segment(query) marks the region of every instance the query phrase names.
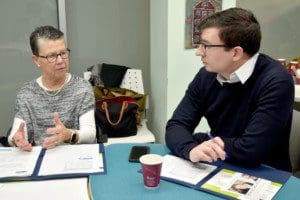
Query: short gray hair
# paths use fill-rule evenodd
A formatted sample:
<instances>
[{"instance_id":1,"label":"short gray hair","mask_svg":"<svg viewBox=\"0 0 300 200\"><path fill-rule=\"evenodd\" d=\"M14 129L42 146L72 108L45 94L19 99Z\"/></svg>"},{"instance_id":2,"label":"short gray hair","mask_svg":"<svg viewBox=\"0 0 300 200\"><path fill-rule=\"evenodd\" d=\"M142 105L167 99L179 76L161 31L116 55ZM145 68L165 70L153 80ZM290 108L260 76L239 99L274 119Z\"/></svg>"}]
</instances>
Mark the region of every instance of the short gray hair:
<instances>
[{"instance_id":1,"label":"short gray hair","mask_svg":"<svg viewBox=\"0 0 300 200\"><path fill-rule=\"evenodd\" d=\"M39 56L39 54L38 39L40 39L41 38L49 40L54 40L63 39L64 37L64 33L57 29L51 26L41 26L39 27L38 27L31 33L30 38L30 46L33 54L37 56Z\"/></svg>"}]
</instances>

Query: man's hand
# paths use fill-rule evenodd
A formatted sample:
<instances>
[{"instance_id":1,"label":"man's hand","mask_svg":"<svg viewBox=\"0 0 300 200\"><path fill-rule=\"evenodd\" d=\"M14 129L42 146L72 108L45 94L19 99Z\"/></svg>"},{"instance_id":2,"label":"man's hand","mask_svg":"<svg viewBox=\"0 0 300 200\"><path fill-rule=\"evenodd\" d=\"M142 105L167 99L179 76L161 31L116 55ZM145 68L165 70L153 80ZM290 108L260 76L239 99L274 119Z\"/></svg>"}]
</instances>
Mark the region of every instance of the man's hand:
<instances>
[{"instance_id":1,"label":"man's hand","mask_svg":"<svg viewBox=\"0 0 300 200\"><path fill-rule=\"evenodd\" d=\"M24 126L25 126L24 122L22 122L19 127L16 133L15 134L12 139L14 144L22 150L25 151L32 151L32 145L28 142L29 141L25 139L25 135Z\"/></svg>"},{"instance_id":2,"label":"man's hand","mask_svg":"<svg viewBox=\"0 0 300 200\"><path fill-rule=\"evenodd\" d=\"M43 147L46 148L52 148L56 146L65 141L69 141L72 133L69 129L66 128L60 120L57 112L55 112L54 115L55 127L46 129L48 130L45 131L48 133L54 134L52 136L48 137L44 140Z\"/></svg>"},{"instance_id":3,"label":"man's hand","mask_svg":"<svg viewBox=\"0 0 300 200\"><path fill-rule=\"evenodd\" d=\"M192 162L206 161L209 162L217 161L218 158L222 159L220 160L225 160L225 156L226 154L224 150L224 143L220 137L216 137L214 138L213 138L200 144L192 149L189 153L189 157Z\"/></svg>"}]
</instances>

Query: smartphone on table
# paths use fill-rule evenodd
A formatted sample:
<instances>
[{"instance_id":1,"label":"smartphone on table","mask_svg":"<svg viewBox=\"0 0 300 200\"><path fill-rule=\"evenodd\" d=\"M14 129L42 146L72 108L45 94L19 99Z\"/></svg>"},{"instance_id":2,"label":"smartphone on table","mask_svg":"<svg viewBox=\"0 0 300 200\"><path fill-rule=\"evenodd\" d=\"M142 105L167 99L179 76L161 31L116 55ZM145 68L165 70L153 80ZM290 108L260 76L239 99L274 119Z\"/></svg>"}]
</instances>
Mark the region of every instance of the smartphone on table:
<instances>
[{"instance_id":1,"label":"smartphone on table","mask_svg":"<svg viewBox=\"0 0 300 200\"><path fill-rule=\"evenodd\" d=\"M150 152L150 148L147 146L133 146L131 149L129 156L129 162L139 162L139 158L143 155L148 154Z\"/></svg>"}]
</instances>

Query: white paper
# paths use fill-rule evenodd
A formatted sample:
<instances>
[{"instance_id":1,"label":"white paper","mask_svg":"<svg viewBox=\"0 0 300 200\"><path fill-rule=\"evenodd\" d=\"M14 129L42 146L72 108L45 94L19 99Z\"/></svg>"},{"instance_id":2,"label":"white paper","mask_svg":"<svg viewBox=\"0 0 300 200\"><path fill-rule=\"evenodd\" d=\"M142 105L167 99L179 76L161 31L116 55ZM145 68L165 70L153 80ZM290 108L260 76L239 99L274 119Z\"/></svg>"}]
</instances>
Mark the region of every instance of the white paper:
<instances>
[{"instance_id":1,"label":"white paper","mask_svg":"<svg viewBox=\"0 0 300 200\"><path fill-rule=\"evenodd\" d=\"M58 199L69 200L90 200L88 189L88 177L83 178L61 179L38 181L32 181L10 182L2 183L2 187L0 186L1 200L33 200L37 199L46 200L54 200Z\"/></svg>"},{"instance_id":2,"label":"white paper","mask_svg":"<svg viewBox=\"0 0 300 200\"><path fill-rule=\"evenodd\" d=\"M31 152L27 152L23 151L16 147L0 147L0 178L9 177L26 177L32 175L33 172L40 153L43 147L37 146L33 148Z\"/></svg>"},{"instance_id":3,"label":"white paper","mask_svg":"<svg viewBox=\"0 0 300 200\"><path fill-rule=\"evenodd\" d=\"M264 179L249 175L225 169L223 169L219 172L204 184L200 187L238 199L245 200L259 199L262 200L271 200L273 197L279 190L282 186L282 184L269 181L269 180Z\"/></svg>"},{"instance_id":4,"label":"white paper","mask_svg":"<svg viewBox=\"0 0 300 200\"><path fill-rule=\"evenodd\" d=\"M188 183L195 185L217 168L215 166L202 163L193 163L184 159L170 155L165 155L167 156L164 156L161 174L162 177L170 178Z\"/></svg>"},{"instance_id":5,"label":"white paper","mask_svg":"<svg viewBox=\"0 0 300 200\"><path fill-rule=\"evenodd\" d=\"M104 171L102 153L99 154L99 144L83 144L79 145L66 145L58 146L52 149L48 149L45 154L41 164L40 170L38 175L40 176L47 175L66 174L87 173L102 172Z\"/></svg>"}]
</instances>

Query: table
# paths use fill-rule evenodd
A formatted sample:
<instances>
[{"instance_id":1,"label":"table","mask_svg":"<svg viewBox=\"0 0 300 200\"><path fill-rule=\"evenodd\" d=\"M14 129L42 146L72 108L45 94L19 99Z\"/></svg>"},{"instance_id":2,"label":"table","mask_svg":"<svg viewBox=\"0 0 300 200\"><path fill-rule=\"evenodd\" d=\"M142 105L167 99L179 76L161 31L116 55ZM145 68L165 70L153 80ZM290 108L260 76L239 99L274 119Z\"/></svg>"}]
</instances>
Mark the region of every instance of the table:
<instances>
[{"instance_id":1,"label":"table","mask_svg":"<svg viewBox=\"0 0 300 200\"><path fill-rule=\"evenodd\" d=\"M138 172L141 168L139 163L133 163L127 162L131 147L138 144L112 144L105 148L107 167L107 175L94 175L90 176L90 184L92 195L94 200L103 199L107 199L111 200L118 199L128 199L133 200L137 199L150 200L158 200L162 199L166 200L171 199L173 200L178 199L186 199L190 200L197 199L222 199L210 194L173 183L162 180L158 189L150 190L143 187L142 174ZM275 197L275 199L299 199L300 193L300 179L291 176L287 182ZM164 155L170 152L166 146L161 144L144 144L150 147L150 152L152 153Z\"/></svg>"},{"instance_id":2,"label":"table","mask_svg":"<svg viewBox=\"0 0 300 200\"><path fill-rule=\"evenodd\" d=\"M82 178L62 179L58 179L38 181L28 181L10 182L0 183L0 199L3 200L54 200L58 199L69 200L76 200L74 199L83 200L89 200L89 196L87 184L88 180L87 176Z\"/></svg>"}]
</instances>

